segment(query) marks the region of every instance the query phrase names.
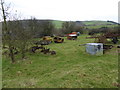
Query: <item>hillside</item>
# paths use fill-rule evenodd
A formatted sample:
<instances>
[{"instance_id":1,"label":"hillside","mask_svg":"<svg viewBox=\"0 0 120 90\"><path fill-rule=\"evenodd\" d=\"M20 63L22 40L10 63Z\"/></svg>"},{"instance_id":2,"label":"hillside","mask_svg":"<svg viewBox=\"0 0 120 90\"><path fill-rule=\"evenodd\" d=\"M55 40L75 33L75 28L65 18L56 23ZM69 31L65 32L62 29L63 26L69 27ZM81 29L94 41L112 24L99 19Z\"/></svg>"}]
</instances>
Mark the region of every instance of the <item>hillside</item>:
<instances>
[{"instance_id":1,"label":"hillside","mask_svg":"<svg viewBox=\"0 0 120 90\"><path fill-rule=\"evenodd\" d=\"M73 21L77 23L75 24L82 26L86 26L88 28L96 28L105 27L103 26L108 27L112 27L117 26L117 23L115 23L108 21L110 22L106 21ZM54 25L55 23L56 28L61 28L62 27L62 23L66 21L53 20L54 21L52 21Z\"/></svg>"},{"instance_id":2,"label":"hillside","mask_svg":"<svg viewBox=\"0 0 120 90\"><path fill-rule=\"evenodd\" d=\"M53 20L52 22L55 26L57 28L61 28L62 27L62 23L65 21Z\"/></svg>"},{"instance_id":3,"label":"hillside","mask_svg":"<svg viewBox=\"0 0 120 90\"><path fill-rule=\"evenodd\" d=\"M113 23L112 22L102 21L83 21L84 24L88 26L89 26L102 25L113 25Z\"/></svg>"},{"instance_id":4,"label":"hillside","mask_svg":"<svg viewBox=\"0 0 120 90\"><path fill-rule=\"evenodd\" d=\"M102 21L96 20L93 20L89 21L72 21L75 22L77 26L83 26L89 29L97 28L106 27L114 27L118 25L118 23L111 21ZM37 19L37 20L39 23L40 24L43 22L48 21L52 22L55 26L55 28L59 28L58 29L62 27L62 23L66 22L67 21L53 20L48 19L44 19L40 20L42 19ZM30 20L31 19L29 19L25 20L21 20L21 22L22 22L25 27L26 25Z\"/></svg>"},{"instance_id":5,"label":"hillside","mask_svg":"<svg viewBox=\"0 0 120 90\"><path fill-rule=\"evenodd\" d=\"M92 20L90 21L72 21L74 22L78 25L83 26L105 26L114 25L112 26L119 25L115 22L111 21L102 21L96 20ZM67 22L65 21L57 20L43 19L42 20L40 19L36 20L40 23L47 21L48 21L52 22L55 26L57 28L61 28L62 27L62 23ZM27 20L20 20L24 23L27 21L29 21L29 19Z\"/></svg>"}]
</instances>

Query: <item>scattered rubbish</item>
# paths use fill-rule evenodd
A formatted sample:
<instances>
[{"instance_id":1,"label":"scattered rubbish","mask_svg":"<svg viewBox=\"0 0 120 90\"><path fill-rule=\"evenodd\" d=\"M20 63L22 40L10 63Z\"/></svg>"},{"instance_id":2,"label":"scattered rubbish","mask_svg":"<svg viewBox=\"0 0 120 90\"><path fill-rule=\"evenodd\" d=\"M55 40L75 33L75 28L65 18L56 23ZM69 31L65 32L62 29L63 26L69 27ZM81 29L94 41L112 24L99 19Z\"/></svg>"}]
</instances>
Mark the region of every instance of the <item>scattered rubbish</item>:
<instances>
[{"instance_id":1,"label":"scattered rubbish","mask_svg":"<svg viewBox=\"0 0 120 90\"><path fill-rule=\"evenodd\" d=\"M120 48L120 45L118 45L117 48Z\"/></svg>"},{"instance_id":2,"label":"scattered rubbish","mask_svg":"<svg viewBox=\"0 0 120 90\"><path fill-rule=\"evenodd\" d=\"M103 55L103 44L101 43L87 43L86 46L86 52L92 55Z\"/></svg>"},{"instance_id":3,"label":"scattered rubbish","mask_svg":"<svg viewBox=\"0 0 120 90\"><path fill-rule=\"evenodd\" d=\"M56 36L58 37L54 37L54 42L57 43L61 43L65 40L63 38Z\"/></svg>"},{"instance_id":4,"label":"scattered rubbish","mask_svg":"<svg viewBox=\"0 0 120 90\"><path fill-rule=\"evenodd\" d=\"M33 44L40 45L48 45L52 42L45 40L41 40L36 42Z\"/></svg>"},{"instance_id":5,"label":"scattered rubbish","mask_svg":"<svg viewBox=\"0 0 120 90\"><path fill-rule=\"evenodd\" d=\"M120 37L120 34L118 33L109 32L101 35L100 35L88 37L86 37L87 39L91 38L95 38L95 42L100 43L106 43L107 41L107 39L113 39L111 41L115 44L117 44L119 40L118 41L118 37Z\"/></svg>"},{"instance_id":6,"label":"scattered rubbish","mask_svg":"<svg viewBox=\"0 0 120 90\"><path fill-rule=\"evenodd\" d=\"M49 41L47 42L52 43L53 39L51 36L44 36L43 39L44 40Z\"/></svg>"},{"instance_id":7,"label":"scattered rubbish","mask_svg":"<svg viewBox=\"0 0 120 90\"><path fill-rule=\"evenodd\" d=\"M56 55L56 51L50 51L50 48L46 49L45 48L41 50L42 53L47 54Z\"/></svg>"},{"instance_id":8,"label":"scattered rubbish","mask_svg":"<svg viewBox=\"0 0 120 90\"><path fill-rule=\"evenodd\" d=\"M103 53L105 54L106 51L113 48L113 45L105 45L104 43L103 48Z\"/></svg>"},{"instance_id":9,"label":"scattered rubbish","mask_svg":"<svg viewBox=\"0 0 120 90\"><path fill-rule=\"evenodd\" d=\"M92 55L101 55L105 54L106 51L113 48L114 46L113 45L109 45L101 43L89 43L85 44L81 44L78 46L86 46L86 52ZM120 48L120 46L117 46L117 48Z\"/></svg>"},{"instance_id":10,"label":"scattered rubbish","mask_svg":"<svg viewBox=\"0 0 120 90\"><path fill-rule=\"evenodd\" d=\"M67 34L67 39L70 40L76 40L77 38L77 33L69 33L71 34Z\"/></svg>"},{"instance_id":11,"label":"scattered rubbish","mask_svg":"<svg viewBox=\"0 0 120 90\"><path fill-rule=\"evenodd\" d=\"M38 47L40 46L34 46L30 48L30 52L36 53L34 52L39 49L44 49L44 47L42 46Z\"/></svg>"}]
</instances>

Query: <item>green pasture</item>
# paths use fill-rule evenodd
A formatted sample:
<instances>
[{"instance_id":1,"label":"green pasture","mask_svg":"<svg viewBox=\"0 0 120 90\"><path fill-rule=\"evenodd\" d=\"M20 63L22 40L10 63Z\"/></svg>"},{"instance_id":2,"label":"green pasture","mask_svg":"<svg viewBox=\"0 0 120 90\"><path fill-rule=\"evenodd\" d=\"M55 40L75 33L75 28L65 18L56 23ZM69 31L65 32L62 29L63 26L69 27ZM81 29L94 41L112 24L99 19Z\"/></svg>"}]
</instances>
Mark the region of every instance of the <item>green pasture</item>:
<instances>
[{"instance_id":1,"label":"green pasture","mask_svg":"<svg viewBox=\"0 0 120 90\"><path fill-rule=\"evenodd\" d=\"M58 29L62 27L62 23L65 21L61 21L55 20L51 22L55 25L55 27Z\"/></svg>"},{"instance_id":2,"label":"green pasture","mask_svg":"<svg viewBox=\"0 0 120 90\"><path fill-rule=\"evenodd\" d=\"M113 28L119 26L117 25L95 25L93 26L85 26L86 28L91 29L98 29L104 27Z\"/></svg>"},{"instance_id":3,"label":"green pasture","mask_svg":"<svg viewBox=\"0 0 120 90\"><path fill-rule=\"evenodd\" d=\"M7 55L2 56L2 87L5 88L114 88L118 87L116 86L118 82L118 55L116 46L115 44L113 49L109 50L103 55L102 56L90 55L85 52L85 46L78 46L81 44L89 43L94 42L94 39L86 39L87 35L80 35L77 40L69 40L65 39L64 43L53 43L47 46L46 47L56 51L57 55L50 55L48 54L46 55L40 52L39 50L35 53L27 53L27 57L23 61L20 57L20 54L16 56L16 62L15 64L11 64L10 60Z\"/></svg>"},{"instance_id":4,"label":"green pasture","mask_svg":"<svg viewBox=\"0 0 120 90\"><path fill-rule=\"evenodd\" d=\"M96 25L104 25L111 24L112 26L113 23L105 21L99 21L95 20L97 21L94 20L92 21L83 21L83 24L88 25L93 25L91 26Z\"/></svg>"},{"instance_id":5,"label":"green pasture","mask_svg":"<svg viewBox=\"0 0 120 90\"><path fill-rule=\"evenodd\" d=\"M80 21L85 25L87 25L85 27L89 29L97 29L103 27L109 27L110 28L118 26L117 24L114 24L110 22L104 21ZM65 21L53 20L52 23L54 24L57 29L62 28L62 23L66 22Z\"/></svg>"}]
</instances>

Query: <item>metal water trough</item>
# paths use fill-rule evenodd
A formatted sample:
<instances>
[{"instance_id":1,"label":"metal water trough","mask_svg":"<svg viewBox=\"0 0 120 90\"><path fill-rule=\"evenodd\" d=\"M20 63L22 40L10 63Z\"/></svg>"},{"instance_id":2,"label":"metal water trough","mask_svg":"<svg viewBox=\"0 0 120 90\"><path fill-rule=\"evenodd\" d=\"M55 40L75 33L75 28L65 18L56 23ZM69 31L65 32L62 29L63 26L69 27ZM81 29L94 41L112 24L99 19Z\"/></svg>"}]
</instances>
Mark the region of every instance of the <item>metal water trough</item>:
<instances>
[{"instance_id":1,"label":"metal water trough","mask_svg":"<svg viewBox=\"0 0 120 90\"><path fill-rule=\"evenodd\" d=\"M92 55L103 55L103 44L101 43L87 43L86 46L86 52Z\"/></svg>"}]
</instances>

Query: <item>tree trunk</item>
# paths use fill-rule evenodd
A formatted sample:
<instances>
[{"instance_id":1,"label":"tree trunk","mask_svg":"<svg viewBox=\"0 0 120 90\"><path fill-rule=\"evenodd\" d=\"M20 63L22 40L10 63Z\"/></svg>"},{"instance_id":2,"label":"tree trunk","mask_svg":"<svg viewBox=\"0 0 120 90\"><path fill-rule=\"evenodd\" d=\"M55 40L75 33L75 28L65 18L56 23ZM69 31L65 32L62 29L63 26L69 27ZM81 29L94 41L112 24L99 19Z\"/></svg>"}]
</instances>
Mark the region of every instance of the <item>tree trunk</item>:
<instances>
[{"instance_id":1,"label":"tree trunk","mask_svg":"<svg viewBox=\"0 0 120 90\"><path fill-rule=\"evenodd\" d=\"M14 53L13 50L14 52L13 48L14 49L11 42L10 33L8 29L6 18L6 15L4 7L4 2L5 1L1 0L1 7L4 21L4 27L5 31L7 34L6 33L7 36L6 37L9 48L10 56L12 63L16 62L15 61L14 57Z\"/></svg>"},{"instance_id":2,"label":"tree trunk","mask_svg":"<svg viewBox=\"0 0 120 90\"><path fill-rule=\"evenodd\" d=\"M23 42L23 44L21 45L23 45L21 50L22 58L23 60L25 57L25 44L27 43Z\"/></svg>"},{"instance_id":3,"label":"tree trunk","mask_svg":"<svg viewBox=\"0 0 120 90\"><path fill-rule=\"evenodd\" d=\"M22 59L26 58L25 57L25 52L26 51L22 50Z\"/></svg>"},{"instance_id":4,"label":"tree trunk","mask_svg":"<svg viewBox=\"0 0 120 90\"><path fill-rule=\"evenodd\" d=\"M12 46L9 46L10 56L12 63L15 63L14 52L12 51L14 51Z\"/></svg>"}]
</instances>

